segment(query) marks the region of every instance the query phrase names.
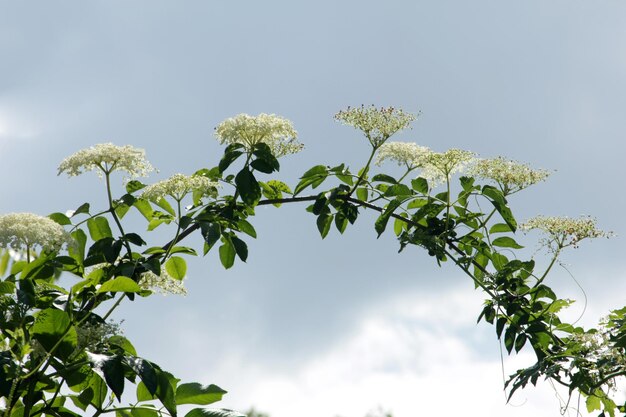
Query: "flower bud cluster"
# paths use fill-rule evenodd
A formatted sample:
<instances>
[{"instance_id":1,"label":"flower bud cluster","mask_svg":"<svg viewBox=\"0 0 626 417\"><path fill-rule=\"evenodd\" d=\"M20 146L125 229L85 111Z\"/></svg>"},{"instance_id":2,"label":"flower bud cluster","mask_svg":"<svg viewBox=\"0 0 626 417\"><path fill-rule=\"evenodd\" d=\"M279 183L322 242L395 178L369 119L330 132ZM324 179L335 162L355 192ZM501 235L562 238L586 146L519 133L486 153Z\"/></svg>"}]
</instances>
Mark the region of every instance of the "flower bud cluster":
<instances>
[{"instance_id":1,"label":"flower bud cluster","mask_svg":"<svg viewBox=\"0 0 626 417\"><path fill-rule=\"evenodd\" d=\"M552 249L559 249L569 246L578 247L580 241L584 239L603 237L612 237L614 233L603 231L597 228L595 219L587 216L575 219L574 218L549 216L537 216L520 225L520 229L527 231L535 229L541 230L548 235L547 243L551 246L556 245L557 247Z\"/></svg>"},{"instance_id":2,"label":"flower bud cluster","mask_svg":"<svg viewBox=\"0 0 626 417\"><path fill-rule=\"evenodd\" d=\"M264 143L268 145L272 151L273 155L278 158L282 156L299 152L304 146L296 140L297 134L290 120L271 114L266 114L262 113L257 116L251 116L247 114L241 114L225 120L216 127L215 135L221 144L243 144L247 150L251 152L253 145L260 143Z\"/></svg>"},{"instance_id":3,"label":"flower bud cluster","mask_svg":"<svg viewBox=\"0 0 626 417\"><path fill-rule=\"evenodd\" d=\"M167 179L146 187L142 194L143 198L153 201L157 201L164 197L169 196L179 202L190 192L199 192L203 195L214 196L217 194L217 190L218 184L206 177L198 175L187 176L182 174L175 174Z\"/></svg>"},{"instance_id":4,"label":"flower bud cluster","mask_svg":"<svg viewBox=\"0 0 626 417\"><path fill-rule=\"evenodd\" d=\"M128 145L124 146L117 146L111 143L103 143L89 148L83 149L64 159L57 170L59 175L64 172L69 176L76 176L88 171L96 170L101 178L103 174L108 174L114 171L125 171L131 178L144 177L150 172L154 170L153 166L145 159L145 151Z\"/></svg>"},{"instance_id":5,"label":"flower bud cluster","mask_svg":"<svg viewBox=\"0 0 626 417\"><path fill-rule=\"evenodd\" d=\"M49 218L30 213L9 213L11 214L0 215L0 247L13 249L19 251L27 249L31 249L38 246L44 250L50 250L55 251L59 250L64 246L71 245L74 243L69 233L64 230L63 227Z\"/></svg>"},{"instance_id":6,"label":"flower bud cluster","mask_svg":"<svg viewBox=\"0 0 626 417\"><path fill-rule=\"evenodd\" d=\"M157 290L164 295L170 294L179 295L186 295L187 293L182 281L175 279L169 275L165 269L162 268L160 276L150 271L143 273L138 283L143 289L152 290Z\"/></svg>"},{"instance_id":7,"label":"flower bud cluster","mask_svg":"<svg viewBox=\"0 0 626 417\"><path fill-rule=\"evenodd\" d=\"M543 181L550 175L550 171L531 169L528 165L509 160L502 157L498 157L493 159L479 159L469 168L468 174L481 178L495 181L503 190L507 194L513 193L519 191L539 182Z\"/></svg>"},{"instance_id":8,"label":"flower bud cluster","mask_svg":"<svg viewBox=\"0 0 626 417\"><path fill-rule=\"evenodd\" d=\"M423 168L420 176L425 178L434 183L443 182L447 181L452 174L462 171L465 167L473 162L476 155L472 152L453 148L441 153L437 152L431 152L424 157Z\"/></svg>"},{"instance_id":9,"label":"flower bud cluster","mask_svg":"<svg viewBox=\"0 0 626 417\"><path fill-rule=\"evenodd\" d=\"M391 136L401 130L408 128L411 122L415 120L416 116L393 107L383 108L385 107L378 108L374 106L366 107L364 105L355 108L349 107L345 110L340 111L333 117L338 121L342 123L353 127L362 131L375 149L379 147Z\"/></svg>"},{"instance_id":10,"label":"flower bud cluster","mask_svg":"<svg viewBox=\"0 0 626 417\"><path fill-rule=\"evenodd\" d=\"M424 165L427 155L433 152L429 148L418 145L414 143L400 142L386 142L379 149L376 158L376 164L380 166L385 160L389 160L394 161L410 170Z\"/></svg>"}]
</instances>

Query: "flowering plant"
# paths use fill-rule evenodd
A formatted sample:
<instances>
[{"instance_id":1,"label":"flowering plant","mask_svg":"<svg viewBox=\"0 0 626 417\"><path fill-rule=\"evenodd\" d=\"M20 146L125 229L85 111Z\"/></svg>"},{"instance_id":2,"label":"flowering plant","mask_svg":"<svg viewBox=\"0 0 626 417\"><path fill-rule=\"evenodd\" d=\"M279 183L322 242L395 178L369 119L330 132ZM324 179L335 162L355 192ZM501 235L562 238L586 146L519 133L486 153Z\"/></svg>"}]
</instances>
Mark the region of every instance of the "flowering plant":
<instances>
[{"instance_id":1,"label":"flowering plant","mask_svg":"<svg viewBox=\"0 0 626 417\"><path fill-rule=\"evenodd\" d=\"M572 302L558 297L546 283L548 274L564 249L578 246L582 240L611 236L597 228L592 218L536 217L519 226L506 198L548 177L548 172L502 158L480 160L470 151L455 149L439 152L415 144L387 141L397 132L407 128L416 116L395 108L361 107L340 111L335 119L362 131L369 144L370 156L356 175L344 164L337 166L316 165L305 172L293 187L270 176L280 170L279 158L302 150L291 122L276 115L238 115L221 123L216 130L217 140L227 145L217 166L199 169L192 175L178 174L150 185L128 179L125 194L113 199L110 174L121 169L133 179L153 171L142 149L105 143L76 153L63 161L58 170L72 176L94 170L105 179L106 207L94 211L87 202L71 212L40 216L28 213L0 215L0 314L0 413L3 417L100 415L114 412L118 416L147 417L176 416L181 404L197 405L185 417L235 417L244 415L225 409L208 409L203 406L219 401L226 392L218 386L182 382L153 362L141 357L118 325L107 320L122 301L151 296L155 292L185 294L186 256L196 256L197 249L181 245L190 234L201 234L203 254L216 252L226 270L249 256L245 239L258 237L251 221L257 206L306 202L323 239L335 227L340 234L367 209L378 214L373 226L380 237L391 223L402 250L412 246L422 248L438 263L451 261L485 294L486 300L478 318L495 326L495 332L509 354L529 349L536 356L536 364L513 374L505 384L510 394L544 377L585 397L588 410L599 410L612 416L626 408L616 403L611 390L617 378L626 377L626 307L615 310L593 330L567 323L558 313ZM547 267L541 271L533 257L525 261L515 234L518 229L543 231L543 243L550 248ZM148 231L169 226L173 228L170 240L154 244L123 224L125 214L134 209L146 220ZM371 173L373 160L378 167L387 161L397 162L404 171L398 179L384 172ZM75 279L69 289L58 285L61 274ZM135 399L126 404L129 384L135 385ZM26 260L15 258L16 250L26 253Z\"/></svg>"}]
</instances>

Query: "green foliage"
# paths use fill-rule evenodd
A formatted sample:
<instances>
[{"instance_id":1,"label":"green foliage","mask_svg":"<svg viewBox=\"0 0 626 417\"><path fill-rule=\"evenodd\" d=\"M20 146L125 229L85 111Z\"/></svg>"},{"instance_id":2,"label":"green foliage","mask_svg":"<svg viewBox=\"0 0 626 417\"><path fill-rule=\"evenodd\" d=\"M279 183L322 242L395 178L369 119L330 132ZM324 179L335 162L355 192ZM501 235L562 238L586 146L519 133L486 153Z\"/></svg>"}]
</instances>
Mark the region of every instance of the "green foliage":
<instances>
[{"instance_id":1,"label":"green foliage","mask_svg":"<svg viewBox=\"0 0 626 417\"><path fill-rule=\"evenodd\" d=\"M452 261L487 297L478 318L494 326L496 335L510 355L526 349L535 355L536 363L513 374L506 383L509 396L521 388L547 378L585 396L587 410L609 415L626 411L611 398L611 388L618 377L626 375L626 307L615 310L597 329L584 329L562 321L559 313L573 301L559 298L544 280L567 243L558 241L547 268L538 273L534 259L524 260L523 248L514 237L518 224L507 201L509 187L498 187L467 175L455 181L450 174L454 169L446 164L444 173L428 178L407 176L419 166L407 162L407 170L399 179L383 172L371 174L373 157L383 143L373 142L368 162L354 175L344 163L334 167L319 164L306 171L294 188L272 177L281 167L271 147L262 141L230 144L216 167L199 169L196 173L224 185L221 194L208 197L189 189L190 209L183 215L180 201L148 201L140 196L146 185L134 179L126 184L126 195L112 199L109 172L104 171L108 206L97 210L85 202L72 213L53 213L48 217L72 236L73 243L64 249L43 247L36 253L31 246L19 250L20 260L6 246L0 256L0 393L5 409L0 411L2 417L43 416L77 416L76 409L95 416L105 413L136 417L176 416L179 404L205 406L221 400L226 391L215 385L180 381L154 363L140 356L130 341L116 332L116 327L106 320L121 302L150 296L156 290L178 292L187 274L186 256L196 256L197 250L180 243L196 231L203 237L203 255L208 255L217 243L219 260L226 270L249 258L247 239L258 237L252 222L256 206L306 202L323 239L335 228L341 234L357 221L361 210L378 212L373 227L379 238L392 226L401 250L411 245L422 248L439 263ZM169 226L173 236L166 242L149 242L145 232L125 230L121 220L133 207L145 219L147 231ZM185 417L238 417L244 414L225 409L193 408ZM394 117L394 112L358 122L358 126L386 131L384 126L369 126ZM76 279L70 288L59 287L57 279L64 273ZM444 178L443 191L436 191L438 179ZM300 195L307 189L317 190L313 195ZM126 405L121 400L135 396ZM250 410L250 416L265 416ZM485 214L481 207L491 208Z\"/></svg>"}]
</instances>

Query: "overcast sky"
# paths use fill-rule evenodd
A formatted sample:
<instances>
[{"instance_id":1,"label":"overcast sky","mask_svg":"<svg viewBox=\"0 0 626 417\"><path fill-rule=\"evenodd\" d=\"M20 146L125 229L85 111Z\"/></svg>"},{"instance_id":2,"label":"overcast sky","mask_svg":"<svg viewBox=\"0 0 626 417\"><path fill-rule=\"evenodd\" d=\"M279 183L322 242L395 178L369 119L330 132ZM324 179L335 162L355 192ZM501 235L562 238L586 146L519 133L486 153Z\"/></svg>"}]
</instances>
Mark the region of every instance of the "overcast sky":
<instances>
[{"instance_id":1,"label":"overcast sky","mask_svg":"<svg viewBox=\"0 0 626 417\"><path fill-rule=\"evenodd\" d=\"M623 218L626 138L626 3L622 1L465 0L314 1L0 1L0 177L2 181L1 212L31 211L42 214L71 209L86 201L103 202L102 185L94 175L75 178L55 177L60 160L79 149L107 141L145 148L150 161L161 170L149 181L216 165L222 150L213 137L213 128L225 118L241 113L276 113L293 121L306 150L283 159L280 177L291 184L310 165L346 162L357 171L367 157L368 146L355 130L333 122L333 113L350 105L396 106L423 115L398 140L414 141L440 151L455 147L474 151L485 157L503 155L556 171L549 181L511 199L520 220L534 215L595 215L601 227L626 237ZM461 272L446 264L441 269L416 248L397 254L397 244L390 234L376 240L371 216L365 216L341 238L333 232L324 242L318 236L313 216L298 207L260 208L254 221L260 238L250 243L249 261L224 272L214 254L191 261L186 297L158 296L123 306L118 316L140 353L184 379L217 384L230 391L221 405L241 410L253 405L275 417L359 417L380 405L398 417L423 415L508 416L559 416L559 402L549 385L524 391L505 404L498 342L492 329L475 323L483 298ZM584 321L593 323L610 308L626 302L624 238L585 244L563 258L589 298ZM558 269L552 282L562 293L580 300L571 313L574 318L583 310L583 295L566 272ZM529 361L523 355L503 362L506 376Z\"/></svg>"}]
</instances>

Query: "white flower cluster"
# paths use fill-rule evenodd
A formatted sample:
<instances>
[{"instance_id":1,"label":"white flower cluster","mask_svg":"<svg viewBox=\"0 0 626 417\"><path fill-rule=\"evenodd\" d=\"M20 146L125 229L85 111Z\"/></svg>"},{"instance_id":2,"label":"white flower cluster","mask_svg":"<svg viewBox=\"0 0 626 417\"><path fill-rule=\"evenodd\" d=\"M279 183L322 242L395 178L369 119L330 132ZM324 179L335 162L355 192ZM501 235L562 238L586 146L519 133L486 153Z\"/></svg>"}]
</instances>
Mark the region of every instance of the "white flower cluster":
<instances>
[{"instance_id":1,"label":"white flower cluster","mask_svg":"<svg viewBox=\"0 0 626 417\"><path fill-rule=\"evenodd\" d=\"M550 245L556 245L555 250L569 246L578 247L579 242L584 239L603 237L612 237L613 233L600 230L596 226L596 220L591 217L582 217L577 219L565 217L559 217L537 216L520 225L520 229L527 231L537 229L542 231L547 234L549 238L547 242Z\"/></svg>"},{"instance_id":2,"label":"white flower cluster","mask_svg":"<svg viewBox=\"0 0 626 417\"><path fill-rule=\"evenodd\" d=\"M385 107L378 108L373 106L365 107L363 105L355 108L349 107L345 110L340 111L333 117L338 121L362 131L375 149L379 147L391 136L401 130L408 128L411 122L415 120L416 116L393 107L383 108Z\"/></svg>"},{"instance_id":3,"label":"white flower cluster","mask_svg":"<svg viewBox=\"0 0 626 417\"><path fill-rule=\"evenodd\" d=\"M169 196L179 202L190 192L200 192L204 195L215 196L217 192L216 189L218 184L203 176L197 175L188 176L181 174L175 174L167 179L146 187L142 194L143 198L153 201L157 201L164 197Z\"/></svg>"},{"instance_id":4,"label":"white flower cluster","mask_svg":"<svg viewBox=\"0 0 626 417\"><path fill-rule=\"evenodd\" d=\"M429 148L418 145L414 143L400 142L386 142L379 149L376 158L376 164L380 166L385 160L389 160L394 161L410 170L424 165L426 156L433 152Z\"/></svg>"},{"instance_id":5,"label":"white flower cluster","mask_svg":"<svg viewBox=\"0 0 626 417\"><path fill-rule=\"evenodd\" d=\"M472 152L453 148L441 153L437 152L432 152L424 156L423 168L420 176L425 178L434 183L445 182L449 179L451 175L457 172L461 172L466 166L473 162L476 155Z\"/></svg>"},{"instance_id":6,"label":"white flower cluster","mask_svg":"<svg viewBox=\"0 0 626 417\"><path fill-rule=\"evenodd\" d=\"M150 271L143 273L138 283L143 289L152 290L157 290L164 295L170 294L181 295L186 295L187 293L182 281L173 278L163 268L161 271L161 275L157 275Z\"/></svg>"},{"instance_id":7,"label":"white flower cluster","mask_svg":"<svg viewBox=\"0 0 626 417\"><path fill-rule=\"evenodd\" d=\"M0 247L9 248L19 251L26 249L32 249L36 246L40 247L44 250L58 250L65 246L73 244L73 240L69 234L58 224L49 218L30 213L9 213L11 214L0 215Z\"/></svg>"},{"instance_id":8,"label":"white flower cluster","mask_svg":"<svg viewBox=\"0 0 626 417\"><path fill-rule=\"evenodd\" d=\"M468 171L469 174L481 178L495 181L503 190L507 194L515 193L532 185L545 180L551 173L546 170L536 170L529 167L528 165L509 160L502 157L498 157L493 159L480 159L476 161Z\"/></svg>"},{"instance_id":9,"label":"white flower cluster","mask_svg":"<svg viewBox=\"0 0 626 417\"><path fill-rule=\"evenodd\" d=\"M114 171L124 171L128 173L131 178L140 177L145 177L150 172L154 170L153 166L145 159L145 151L128 145L124 146L117 146L111 143L103 143L89 148L83 149L64 159L57 170L59 175L64 172L69 176L76 176L88 171L97 170L100 177L104 174L108 174Z\"/></svg>"},{"instance_id":10,"label":"white flower cluster","mask_svg":"<svg viewBox=\"0 0 626 417\"><path fill-rule=\"evenodd\" d=\"M273 114L266 114L262 113L257 116L251 116L247 114L240 114L234 117L226 119L216 127L215 134L221 144L232 144L236 143L243 144L249 152L255 144L264 143L268 145L272 151L273 155L278 158L282 156L299 152L304 146L296 140L297 134L293 127L291 121Z\"/></svg>"}]
</instances>

